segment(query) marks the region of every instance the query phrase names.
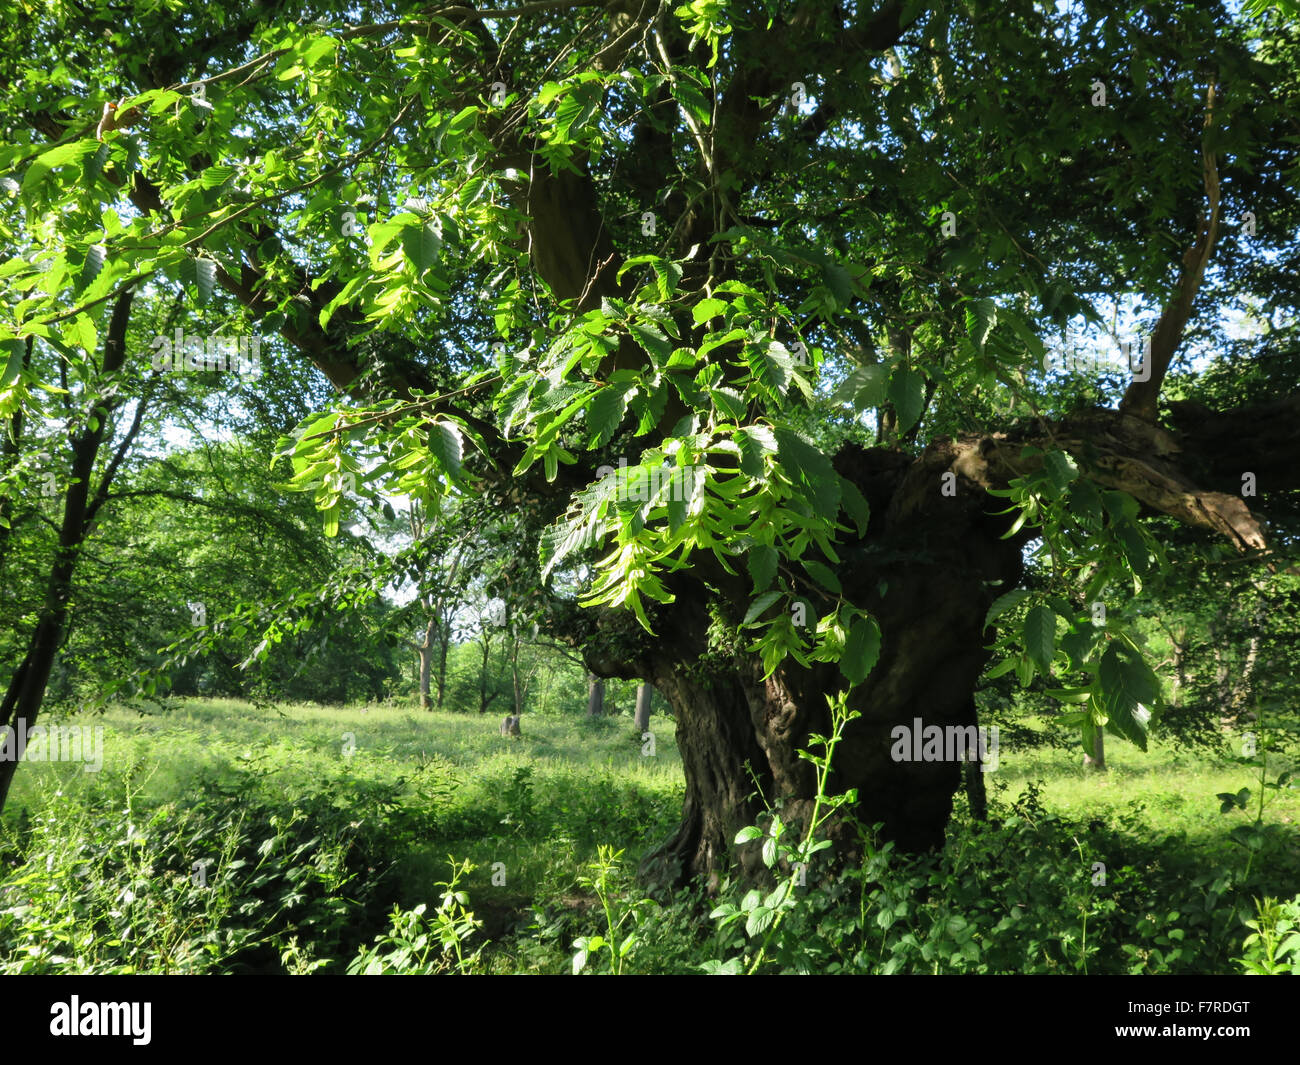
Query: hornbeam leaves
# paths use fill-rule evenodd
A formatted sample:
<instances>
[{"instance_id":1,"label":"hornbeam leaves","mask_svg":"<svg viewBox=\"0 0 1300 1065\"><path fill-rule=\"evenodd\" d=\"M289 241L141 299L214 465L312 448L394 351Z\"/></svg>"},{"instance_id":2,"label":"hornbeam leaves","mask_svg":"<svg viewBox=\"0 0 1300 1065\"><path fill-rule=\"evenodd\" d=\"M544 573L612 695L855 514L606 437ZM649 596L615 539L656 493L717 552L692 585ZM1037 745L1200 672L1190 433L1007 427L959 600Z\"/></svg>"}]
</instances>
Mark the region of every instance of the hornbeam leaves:
<instances>
[{"instance_id":1,"label":"hornbeam leaves","mask_svg":"<svg viewBox=\"0 0 1300 1065\"><path fill-rule=\"evenodd\" d=\"M1025 620L1024 636L1027 653L1043 675L1050 675L1052 659L1055 653L1056 639L1056 615L1049 607L1039 604L1030 609Z\"/></svg>"},{"instance_id":2,"label":"hornbeam leaves","mask_svg":"<svg viewBox=\"0 0 1300 1065\"><path fill-rule=\"evenodd\" d=\"M979 352L983 353L987 339L998 319L997 307L991 299L983 298L968 301L965 311L965 321L968 335Z\"/></svg>"},{"instance_id":3,"label":"hornbeam leaves","mask_svg":"<svg viewBox=\"0 0 1300 1065\"><path fill-rule=\"evenodd\" d=\"M898 416L898 429L900 433L905 433L912 428L921 416L925 403L925 379L923 375L911 369L901 368L896 370L890 382L888 393L889 400L893 405Z\"/></svg>"},{"instance_id":4,"label":"hornbeam leaves","mask_svg":"<svg viewBox=\"0 0 1300 1065\"><path fill-rule=\"evenodd\" d=\"M77 288L78 293L82 291L99 275L105 261L108 250L102 245L96 244L87 247L85 259Z\"/></svg>"},{"instance_id":5,"label":"hornbeam leaves","mask_svg":"<svg viewBox=\"0 0 1300 1065\"><path fill-rule=\"evenodd\" d=\"M879 408L885 403L889 386L889 368L881 363L855 367L832 395L832 401L838 403L850 403L859 409Z\"/></svg>"},{"instance_id":6,"label":"hornbeam leaves","mask_svg":"<svg viewBox=\"0 0 1300 1065\"><path fill-rule=\"evenodd\" d=\"M1072 314L1071 280L1043 292L1036 270L1011 278L1007 264L1021 259L998 231L1046 232L1025 211L1009 206L1006 227L979 224L981 206L952 191L971 163L1009 182L1028 205L1047 202L1004 169L1007 159L964 154L960 136L941 168L923 138L896 142L906 162L905 188L912 203L938 203L952 195L961 235L950 251L984 275L946 279L935 289L916 279L931 236L913 246L900 223L896 196L810 204L798 226L778 204L809 192L794 181L756 201L730 165L717 166L711 191L682 183L680 158L653 197L627 198L628 134L646 114L690 126L671 135L674 154L710 145L716 90L702 59L646 74L640 58L598 71L578 49L532 92L525 80L511 85L505 110L489 104L459 52L479 46L458 22L439 22L439 32L394 26L383 37L323 35L320 26L274 25L248 43L264 55L265 78L213 76L206 108L190 92L156 90L123 102L148 118L130 132L20 149L0 169L14 171L0 195L19 194L29 205L59 199L31 257L11 263L5 289L16 294L17 319L93 350L99 312L64 314L136 276L179 285L210 308L216 297L217 262L265 264L265 299L287 306L300 270L333 295L318 314L344 341L379 329L424 341L457 316L442 302L474 295L456 286L478 285L483 327L438 337L454 350L448 391L461 394L464 368L493 364L500 383L462 398L518 442L520 473L539 464L555 478L561 462L587 477L612 457L576 453L619 444L630 464L573 496L568 512L541 537L547 577L600 549L594 581L582 601L628 606L647 628L652 604L671 598L661 578L705 551L757 597L733 610L757 630L757 646L768 671L792 660L836 661L852 684L863 683L881 652L877 625L848 600L855 591L834 553L872 517L861 491L837 474L815 426L816 368L795 360L783 343L799 337L828 351L846 321L862 346L861 358L875 359L868 333L880 340L890 317L918 330L905 364L898 354L853 369L832 399L864 410L890 407L907 435L921 425L931 384L981 400L1042 358L1037 297L1049 311ZM1091 715L1136 737L1159 692L1119 625L1095 632L1078 606L1134 574L1150 573L1159 551L1138 525L1132 500L1096 490L1078 474L1086 456L1048 450L1007 496L1018 510L1005 524L1042 529L1042 541L1064 559L1070 604L1017 592L1000 597L988 611L987 625L1015 610L999 638L1021 644L1009 666L1023 678L1080 672L1054 681L1054 690L1089 693ZM720 234L706 272L638 253L623 260L620 277L633 282L581 315L530 279L517 192L538 178L508 169L515 148L537 154L538 167L591 170L601 188L607 235L630 254L674 248L676 218L654 240L625 224L643 210L701 195L760 216ZM433 501L470 485L475 436L438 396L331 412L305 425L291 446L292 485L314 492L333 533L356 497L395 492ZM728 6L711 0L675 0L676 17L717 62ZM131 175L141 161L160 183L161 214L124 207L106 176ZM6 402L24 385L21 338L8 345L0 383ZM843 153L823 157L814 185L848 191ZM862 154L869 184L889 184L905 168ZM1019 146L1032 163L1059 155L1051 140ZM824 238L848 233L857 263ZM278 249L257 236L286 229L294 239ZM809 605L808 624L796 625L785 608ZM889 296L872 291L873 278L889 282Z\"/></svg>"},{"instance_id":7,"label":"hornbeam leaves","mask_svg":"<svg viewBox=\"0 0 1300 1065\"><path fill-rule=\"evenodd\" d=\"M753 478L763 477L766 469L764 457L777 451L777 441L771 430L765 426L757 425L743 428L737 434L737 440L740 450L740 464L742 472Z\"/></svg>"},{"instance_id":8,"label":"hornbeam leaves","mask_svg":"<svg viewBox=\"0 0 1300 1065\"><path fill-rule=\"evenodd\" d=\"M775 579L779 561L779 555L775 548L770 545L759 544L751 548L748 553L747 564L753 583L754 591L760 593L765 591Z\"/></svg>"},{"instance_id":9,"label":"hornbeam leaves","mask_svg":"<svg viewBox=\"0 0 1300 1065\"><path fill-rule=\"evenodd\" d=\"M588 446L592 448L602 447L612 438L622 420L627 407L628 395L635 387L634 382L628 381L620 384L610 384L596 393L587 412L587 422L590 433Z\"/></svg>"},{"instance_id":10,"label":"hornbeam leaves","mask_svg":"<svg viewBox=\"0 0 1300 1065\"><path fill-rule=\"evenodd\" d=\"M460 478L463 456L463 445L460 431L454 423L446 420L440 420L433 423L429 431L429 449L450 478L455 479Z\"/></svg>"},{"instance_id":11,"label":"hornbeam leaves","mask_svg":"<svg viewBox=\"0 0 1300 1065\"><path fill-rule=\"evenodd\" d=\"M1152 717L1152 708L1160 699L1160 682L1135 646L1127 641L1112 641L1101 657L1092 702L1094 710L1108 717L1108 728L1146 750L1147 725Z\"/></svg>"},{"instance_id":12,"label":"hornbeam leaves","mask_svg":"<svg viewBox=\"0 0 1300 1065\"><path fill-rule=\"evenodd\" d=\"M762 345L750 345L746 347L746 359L748 367L753 378L766 398L779 405L781 397L790 380L794 362L783 345L773 342Z\"/></svg>"},{"instance_id":13,"label":"hornbeam leaves","mask_svg":"<svg viewBox=\"0 0 1300 1065\"><path fill-rule=\"evenodd\" d=\"M421 224L408 224L401 229L401 242L405 255L416 268L417 276L421 276L438 262L442 240L432 221Z\"/></svg>"},{"instance_id":14,"label":"hornbeam leaves","mask_svg":"<svg viewBox=\"0 0 1300 1065\"><path fill-rule=\"evenodd\" d=\"M778 444L780 460L785 471L798 477L817 513L833 521L838 514L840 499L840 478L835 472L829 458L820 450L793 431L778 428L774 434Z\"/></svg>"},{"instance_id":15,"label":"hornbeam leaves","mask_svg":"<svg viewBox=\"0 0 1300 1065\"><path fill-rule=\"evenodd\" d=\"M216 279L216 264L212 259L203 257L190 257L181 264L181 277L186 283L194 286L196 303L201 306L208 304L214 290Z\"/></svg>"},{"instance_id":16,"label":"hornbeam leaves","mask_svg":"<svg viewBox=\"0 0 1300 1065\"><path fill-rule=\"evenodd\" d=\"M862 684L878 661L881 645L881 633L875 620L865 616L861 616L852 622L840 661L841 670L852 685Z\"/></svg>"}]
</instances>

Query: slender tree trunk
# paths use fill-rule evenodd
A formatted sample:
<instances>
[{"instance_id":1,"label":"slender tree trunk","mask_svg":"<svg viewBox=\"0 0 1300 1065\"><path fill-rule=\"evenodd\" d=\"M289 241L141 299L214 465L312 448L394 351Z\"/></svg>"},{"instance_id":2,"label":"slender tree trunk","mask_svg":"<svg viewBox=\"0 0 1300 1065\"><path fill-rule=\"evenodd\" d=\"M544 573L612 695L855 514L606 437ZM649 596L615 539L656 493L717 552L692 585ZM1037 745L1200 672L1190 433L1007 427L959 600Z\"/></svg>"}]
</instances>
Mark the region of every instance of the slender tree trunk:
<instances>
[{"instance_id":1,"label":"slender tree trunk","mask_svg":"<svg viewBox=\"0 0 1300 1065\"><path fill-rule=\"evenodd\" d=\"M970 758L962 764L963 781L971 815L974 820L984 822L988 821L988 807L983 765L978 758ZM972 707L972 717L976 715Z\"/></svg>"},{"instance_id":2,"label":"slender tree trunk","mask_svg":"<svg viewBox=\"0 0 1300 1065\"><path fill-rule=\"evenodd\" d=\"M604 681L594 674L588 673L588 717L597 717L603 715Z\"/></svg>"},{"instance_id":3,"label":"slender tree trunk","mask_svg":"<svg viewBox=\"0 0 1300 1065\"><path fill-rule=\"evenodd\" d=\"M104 472L92 498L91 487L94 471L113 404L98 402L95 411L95 428L86 427L73 441L69 484L64 495L64 511L56 554L47 583L46 597L23 659L11 677L0 710L0 725L19 731L20 720L28 731L36 724L55 658L65 633L76 565L91 521L105 498L113 475L122 457L120 453ZM115 303L104 346L103 371L107 375L120 369L125 359L125 342L133 295L128 289ZM22 751L15 749L15 758L0 760L0 813L3 810ZM128 445L140 421L138 415L124 447Z\"/></svg>"},{"instance_id":4,"label":"slender tree trunk","mask_svg":"<svg viewBox=\"0 0 1300 1065\"><path fill-rule=\"evenodd\" d=\"M512 634L511 667L511 673L514 710L514 714L521 716L523 712L527 685L522 683L520 673L518 661L519 651L521 642L517 634Z\"/></svg>"},{"instance_id":5,"label":"slender tree trunk","mask_svg":"<svg viewBox=\"0 0 1300 1065\"><path fill-rule=\"evenodd\" d=\"M439 626L439 650L437 676L437 706L439 710L443 709L446 691L447 662L451 635L451 623L449 618Z\"/></svg>"},{"instance_id":6,"label":"slender tree trunk","mask_svg":"<svg viewBox=\"0 0 1300 1065\"><path fill-rule=\"evenodd\" d=\"M20 407L9 420L8 431L0 436L0 470L7 474L19 463L24 433L24 413ZM13 495L7 494L0 498L0 588L6 585L5 575L7 566L9 544L12 536ZM27 370L30 366L35 337L28 337L24 349L22 369Z\"/></svg>"},{"instance_id":7,"label":"slender tree trunk","mask_svg":"<svg viewBox=\"0 0 1300 1065\"><path fill-rule=\"evenodd\" d=\"M479 714L486 713L492 700L496 696L489 697L488 691L489 687L489 681L490 633L485 629L482 634L482 654L480 672L480 701Z\"/></svg>"},{"instance_id":8,"label":"slender tree trunk","mask_svg":"<svg viewBox=\"0 0 1300 1065\"><path fill-rule=\"evenodd\" d=\"M1234 728L1239 724L1243 715L1243 710L1252 691L1254 682L1254 674L1257 665L1260 640L1258 626L1250 638L1246 658L1239 678L1233 686L1232 697L1229 707L1229 718ZM1257 611L1256 626L1262 623L1262 618Z\"/></svg>"},{"instance_id":9,"label":"slender tree trunk","mask_svg":"<svg viewBox=\"0 0 1300 1065\"><path fill-rule=\"evenodd\" d=\"M963 781L972 819L985 823L988 819L987 796L982 769L978 761L969 761L962 764Z\"/></svg>"},{"instance_id":10,"label":"slender tree trunk","mask_svg":"<svg viewBox=\"0 0 1300 1065\"><path fill-rule=\"evenodd\" d=\"M651 686L642 681L637 687L634 724L637 732L642 733L648 729L650 716L652 692Z\"/></svg>"},{"instance_id":11,"label":"slender tree trunk","mask_svg":"<svg viewBox=\"0 0 1300 1065\"><path fill-rule=\"evenodd\" d=\"M1181 707L1182 701L1182 693L1186 684L1187 627L1182 625L1172 639L1174 676L1172 684L1171 699L1171 705L1175 707Z\"/></svg>"},{"instance_id":12,"label":"slender tree trunk","mask_svg":"<svg viewBox=\"0 0 1300 1065\"><path fill-rule=\"evenodd\" d=\"M437 620L430 618L426 625L423 642L416 647L419 657L419 678L420 708L425 711L431 711L432 707L430 691L431 685L431 671L433 655L433 638Z\"/></svg>"}]
</instances>

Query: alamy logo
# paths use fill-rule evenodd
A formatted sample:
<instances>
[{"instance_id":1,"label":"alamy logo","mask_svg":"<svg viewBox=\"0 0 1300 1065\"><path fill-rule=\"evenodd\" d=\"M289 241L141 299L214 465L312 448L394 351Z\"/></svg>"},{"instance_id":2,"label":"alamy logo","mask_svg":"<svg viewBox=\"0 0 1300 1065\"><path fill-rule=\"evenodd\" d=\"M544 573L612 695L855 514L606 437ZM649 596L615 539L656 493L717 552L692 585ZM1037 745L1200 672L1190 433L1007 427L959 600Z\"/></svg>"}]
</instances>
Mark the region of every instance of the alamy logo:
<instances>
[{"instance_id":1,"label":"alamy logo","mask_svg":"<svg viewBox=\"0 0 1300 1065\"><path fill-rule=\"evenodd\" d=\"M618 468L603 464L596 471L597 481L616 473L618 479L617 498L621 501L648 502L657 501L690 502L703 487L707 474L706 467L688 466L629 466L626 458L620 458Z\"/></svg>"},{"instance_id":2,"label":"alamy logo","mask_svg":"<svg viewBox=\"0 0 1300 1065\"><path fill-rule=\"evenodd\" d=\"M174 337L158 336L149 344L153 354L151 360L151 369L175 372L227 371L249 376L259 376L261 372L260 351L261 337L187 336L179 326L174 332Z\"/></svg>"},{"instance_id":3,"label":"alamy logo","mask_svg":"<svg viewBox=\"0 0 1300 1065\"><path fill-rule=\"evenodd\" d=\"M921 718L915 718L912 725L897 725L891 731L891 738L895 741L891 748L891 757L895 762L946 761L981 761L981 772L994 772L998 767L998 751L999 747L998 726L923 726Z\"/></svg>"},{"instance_id":4,"label":"alamy logo","mask_svg":"<svg viewBox=\"0 0 1300 1065\"><path fill-rule=\"evenodd\" d=\"M148 1045L151 1040L151 1003L101 1002L81 1002L78 995L72 995L69 1002L56 1002L51 1005L50 1033L54 1036L131 1036L134 1045Z\"/></svg>"},{"instance_id":5,"label":"alamy logo","mask_svg":"<svg viewBox=\"0 0 1300 1065\"><path fill-rule=\"evenodd\" d=\"M103 763L103 726L52 725L27 727L25 718L18 718L16 728L9 725L0 726L0 761L60 761L83 762L84 772L99 772Z\"/></svg>"},{"instance_id":6,"label":"alamy logo","mask_svg":"<svg viewBox=\"0 0 1300 1065\"><path fill-rule=\"evenodd\" d=\"M1118 362L1103 356L1096 351L1082 352L1072 347L1047 352L1043 358L1043 369L1047 372L1074 372L1094 377L1109 372L1123 372L1125 365L1132 376L1133 381L1141 383L1150 380L1152 371L1151 348L1151 337L1145 337L1140 353L1128 342L1121 343Z\"/></svg>"}]
</instances>

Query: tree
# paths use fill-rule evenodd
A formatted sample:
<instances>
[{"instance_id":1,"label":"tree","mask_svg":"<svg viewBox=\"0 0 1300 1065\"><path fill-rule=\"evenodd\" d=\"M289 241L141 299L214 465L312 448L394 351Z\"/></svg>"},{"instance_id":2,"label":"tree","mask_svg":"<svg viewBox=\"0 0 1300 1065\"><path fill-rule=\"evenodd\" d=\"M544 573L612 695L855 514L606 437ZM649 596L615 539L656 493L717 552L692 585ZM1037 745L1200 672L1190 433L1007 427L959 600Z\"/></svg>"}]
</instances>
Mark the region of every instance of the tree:
<instances>
[{"instance_id":1,"label":"tree","mask_svg":"<svg viewBox=\"0 0 1300 1065\"><path fill-rule=\"evenodd\" d=\"M644 682L637 686L635 710L635 727L639 732L643 732L648 728L650 715L652 688Z\"/></svg>"},{"instance_id":2,"label":"tree","mask_svg":"<svg viewBox=\"0 0 1300 1065\"><path fill-rule=\"evenodd\" d=\"M330 532L347 498L408 493L430 507L449 494L481 492L522 522L509 599L535 596L549 632L581 647L594 674L648 680L672 703L688 788L680 831L642 865L649 880L718 879L736 859L752 875L762 863L732 841L774 799L793 825L810 811L814 775L797 752L829 727L828 696L843 687L862 716L844 733L831 786L858 791L855 812L909 849L939 844L961 776L956 762L892 758L896 728L975 726L974 690L996 646L1001 670L1054 685L1089 750L1101 729L1141 744L1162 697L1123 589L1163 574L1174 524L1198 530L1188 550L1213 556L1215 536L1259 565L1284 566L1294 544L1297 410L1295 126L1300 48L1295 27L1273 14L1242 20L1225 5L905 3L549 1L496 10L435 5L396 19L378 5L267 3L233 17L200 3L175 39L156 32L166 11L70 18L57 6L6 32L12 93L3 105L15 194L51 244L2 268L28 298L7 308L8 395L40 379L21 350L88 321L139 277L195 295L219 286L341 392L299 427L291 450L297 484L314 492ZM1077 353L1044 342L1057 330L1099 343L1108 328L1132 346L1128 364L1079 370ZM136 126L93 134L104 100L81 98L86 85L116 85ZM1238 295L1256 300L1270 331L1235 339L1222 317ZM1248 352L1247 373L1224 391L1214 345ZM94 247L109 249L93 283L74 285ZM1021 588L1029 552L1047 575ZM138 39L166 41L141 57Z\"/></svg>"},{"instance_id":3,"label":"tree","mask_svg":"<svg viewBox=\"0 0 1300 1065\"><path fill-rule=\"evenodd\" d=\"M435 705L431 692L436 654L436 706L440 711L444 706L448 654L452 641L456 611L469 585L469 565L464 565L475 535L474 528L455 530L447 520L436 520L431 524L419 503L413 503L408 513L411 541L423 547L424 561L412 564L409 576L418 589L406 612L414 615L419 627L419 641L407 640L406 645L418 655L418 689L421 709L431 711Z\"/></svg>"}]
</instances>

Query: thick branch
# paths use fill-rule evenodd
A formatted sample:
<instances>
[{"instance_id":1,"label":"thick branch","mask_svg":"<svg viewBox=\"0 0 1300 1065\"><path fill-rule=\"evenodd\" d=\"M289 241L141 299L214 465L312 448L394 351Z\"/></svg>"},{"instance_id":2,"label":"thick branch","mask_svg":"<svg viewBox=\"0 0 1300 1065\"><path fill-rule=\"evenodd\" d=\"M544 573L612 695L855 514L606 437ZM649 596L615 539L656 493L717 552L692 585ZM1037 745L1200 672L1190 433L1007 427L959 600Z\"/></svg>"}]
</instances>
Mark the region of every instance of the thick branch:
<instances>
[{"instance_id":1,"label":"thick branch","mask_svg":"<svg viewBox=\"0 0 1300 1065\"><path fill-rule=\"evenodd\" d=\"M959 457L953 462L952 470L986 487L998 487L1033 470L1040 460L1020 458L1025 445L1068 450L1079 463L1084 474L1101 485L1124 491L1151 509L1170 516L1190 526L1211 530L1230 539L1239 551L1262 550L1267 546L1263 528L1240 496L1201 487L1185 472L1188 462L1183 443L1166 430L1124 412L1101 410L1077 415L1047 429L988 436L963 436L958 442Z\"/></svg>"}]
</instances>

